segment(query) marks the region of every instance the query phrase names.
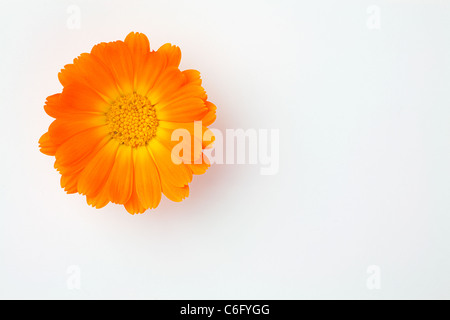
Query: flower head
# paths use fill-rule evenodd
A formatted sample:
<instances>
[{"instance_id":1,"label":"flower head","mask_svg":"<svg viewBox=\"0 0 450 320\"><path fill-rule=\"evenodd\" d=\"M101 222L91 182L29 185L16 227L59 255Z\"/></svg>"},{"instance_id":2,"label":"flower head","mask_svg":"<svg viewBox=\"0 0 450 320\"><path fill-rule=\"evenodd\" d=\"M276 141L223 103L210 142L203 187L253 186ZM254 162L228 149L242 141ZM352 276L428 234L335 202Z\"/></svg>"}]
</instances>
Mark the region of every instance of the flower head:
<instances>
[{"instance_id":1,"label":"flower head","mask_svg":"<svg viewBox=\"0 0 450 320\"><path fill-rule=\"evenodd\" d=\"M144 34L131 32L123 41L97 44L89 53L83 53L59 73L59 79L64 88L61 92L48 97L44 107L46 113L55 119L39 141L41 153L55 157L55 167L61 174L61 185L67 193L78 193L86 195L87 203L97 208L103 207L110 202L124 205L129 213L141 213L150 208L155 208L160 204L161 194L174 201L180 201L188 196L190 183L194 174L203 174L210 165L202 151L207 145L201 140L200 152L191 152L188 159L181 154L179 162L173 160L174 155L172 151L177 142L171 140L174 130L183 129L195 136L196 125L200 120L202 135L215 120L215 105L208 101L198 70L180 71L181 50L170 44L165 44L156 51L151 51L148 39Z\"/></svg>"}]
</instances>

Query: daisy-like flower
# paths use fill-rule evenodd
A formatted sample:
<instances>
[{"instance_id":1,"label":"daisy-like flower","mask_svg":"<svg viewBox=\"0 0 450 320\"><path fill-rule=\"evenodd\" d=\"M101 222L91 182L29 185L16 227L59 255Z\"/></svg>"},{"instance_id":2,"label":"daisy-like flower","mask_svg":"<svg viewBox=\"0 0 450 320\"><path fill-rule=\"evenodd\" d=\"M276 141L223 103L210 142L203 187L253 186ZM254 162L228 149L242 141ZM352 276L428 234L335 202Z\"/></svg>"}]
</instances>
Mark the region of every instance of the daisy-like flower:
<instances>
[{"instance_id":1,"label":"daisy-like flower","mask_svg":"<svg viewBox=\"0 0 450 320\"><path fill-rule=\"evenodd\" d=\"M210 165L202 150L208 145L199 136L195 137L196 125L201 121L201 135L215 120L215 105L208 101L198 70L180 71L181 50L170 44L165 44L156 51L151 51L148 39L144 34L131 32L123 41L97 44L89 53L83 53L59 73L59 79L64 88L62 92L48 97L44 107L46 113L55 119L39 141L41 153L55 157L55 167L61 174L61 185L67 193L79 193L85 195L89 205L100 208L111 202L124 205L127 211L133 214L157 207L163 194L172 201L180 201L188 196L193 174L203 174ZM180 142L172 140L172 132L177 129L183 129L190 133L194 152L184 155L178 155L171 150ZM200 149L193 146L200 139Z\"/></svg>"}]
</instances>

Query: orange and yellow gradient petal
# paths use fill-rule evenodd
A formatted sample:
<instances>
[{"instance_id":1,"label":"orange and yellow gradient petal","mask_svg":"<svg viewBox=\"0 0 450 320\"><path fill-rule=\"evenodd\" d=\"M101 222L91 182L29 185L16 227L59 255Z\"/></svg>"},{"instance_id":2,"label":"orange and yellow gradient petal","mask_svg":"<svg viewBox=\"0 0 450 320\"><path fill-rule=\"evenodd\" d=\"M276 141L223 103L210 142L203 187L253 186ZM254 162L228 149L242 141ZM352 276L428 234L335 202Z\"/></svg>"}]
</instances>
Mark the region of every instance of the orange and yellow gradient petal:
<instances>
[{"instance_id":1,"label":"orange and yellow gradient petal","mask_svg":"<svg viewBox=\"0 0 450 320\"><path fill-rule=\"evenodd\" d=\"M195 123L202 122L200 130L202 135L215 120L217 106L209 102L198 71L194 70L180 71L181 51L177 46L165 44L156 51L151 51L149 40L144 34L131 32L123 41L97 44L89 53L83 53L70 64L66 65L58 76L63 88L62 92L49 96L44 107L46 113L55 119L39 141L41 153L55 157L55 167L61 174L61 186L69 193L79 193L86 196L87 204L101 209L110 202L123 205L130 214L142 213L159 205L163 194L172 201L181 201L189 195L189 185L194 175L204 174L209 166L209 160L201 151L208 145L195 136ZM192 151L198 143L202 146L187 159L181 159L174 164L172 150L176 143L170 138L176 129L184 129L195 137L191 142Z\"/></svg>"}]
</instances>

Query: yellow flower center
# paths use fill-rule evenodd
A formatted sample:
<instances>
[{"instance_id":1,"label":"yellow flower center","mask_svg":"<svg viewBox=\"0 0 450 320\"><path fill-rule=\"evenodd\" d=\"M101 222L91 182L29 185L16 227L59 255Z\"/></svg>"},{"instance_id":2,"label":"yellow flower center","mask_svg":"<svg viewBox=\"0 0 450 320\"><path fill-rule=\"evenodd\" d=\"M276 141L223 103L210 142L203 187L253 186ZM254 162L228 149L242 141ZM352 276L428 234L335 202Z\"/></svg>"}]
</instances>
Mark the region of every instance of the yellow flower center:
<instances>
[{"instance_id":1,"label":"yellow flower center","mask_svg":"<svg viewBox=\"0 0 450 320\"><path fill-rule=\"evenodd\" d=\"M144 146L156 135L156 131L159 123L156 117L156 112L154 106L150 103L149 99L136 93L132 93L118 98L111 104L111 108L106 115L111 136L123 144L133 147Z\"/></svg>"}]
</instances>

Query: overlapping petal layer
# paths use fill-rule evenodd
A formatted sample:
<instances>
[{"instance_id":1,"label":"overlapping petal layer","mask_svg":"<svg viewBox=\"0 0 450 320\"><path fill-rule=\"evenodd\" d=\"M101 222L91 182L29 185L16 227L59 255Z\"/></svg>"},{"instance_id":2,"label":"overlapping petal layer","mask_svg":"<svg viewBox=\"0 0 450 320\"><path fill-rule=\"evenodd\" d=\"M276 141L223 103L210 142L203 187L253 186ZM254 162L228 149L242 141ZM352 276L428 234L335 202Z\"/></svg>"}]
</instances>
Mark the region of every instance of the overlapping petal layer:
<instances>
[{"instance_id":1,"label":"overlapping petal layer","mask_svg":"<svg viewBox=\"0 0 450 320\"><path fill-rule=\"evenodd\" d=\"M181 52L179 48L170 44L165 44L156 51L151 51L148 39L144 34L131 32L123 41L97 44L89 53L83 53L59 73L59 79L64 88L61 93L49 96L44 107L46 113L55 119L45 134L39 140L41 152L55 157L55 167L61 174L61 186L69 193L79 193L85 195L88 203L98 209L111 202L123 205L129 213L142 213L148 209L158 207L162 194L174 201L181 201L189 195L189 186L194 174L204 174L210 163L202 151L208 143L202 142L202 136L215 120L216 106L208 101L198 70L180 71ZM109 115L113 104L115 117L136 125L135 129L127 126L127 134L138 136L145 126L154 126L155 135L143 144L138 138L133 146L115 139L123 133L112 132ZM171 152L179 141L172 141L172 136L176 129L182 129L189 133L191 152L182 155ZM157 120L150 123L147 118L137 119L136 116L154 111ZM127 114L127 100L136 111ZM121 130L123 125L115 123L114 130Z\"/></svg>"}]
</instances>

